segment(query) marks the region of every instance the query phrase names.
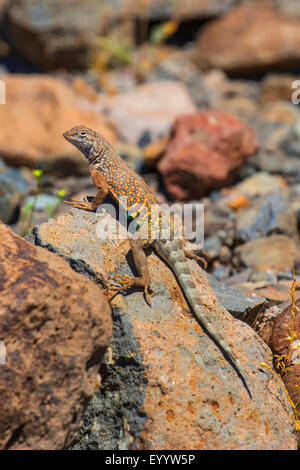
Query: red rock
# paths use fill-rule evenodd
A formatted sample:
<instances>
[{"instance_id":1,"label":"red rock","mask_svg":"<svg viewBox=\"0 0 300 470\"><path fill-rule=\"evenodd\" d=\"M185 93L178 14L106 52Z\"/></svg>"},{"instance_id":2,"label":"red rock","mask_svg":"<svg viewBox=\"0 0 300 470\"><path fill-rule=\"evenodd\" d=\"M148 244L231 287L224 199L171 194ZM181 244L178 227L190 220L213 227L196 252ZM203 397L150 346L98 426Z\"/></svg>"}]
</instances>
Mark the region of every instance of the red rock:
<instances>
[{"instance_id":1,"label":"red rock","mask_svg":"<svg viewBox=\"0 0 300 470\"><path fill-rule=\"evenodd\" d=\"M297 410L300 414L300 390L299 386L300 380L300 316L299 311L295 308L295 315L294 332L296 333L296 337L293 341L289 358L286 364L287 368L282 377L291 398L295 404L298 402ZM279 356L288 354L289 339L287 338L291 335L292 319L292 306L290 306L276 317L273 326L271 341L271 347L274 353ZM300 309L300 299L296 301L296 307Z\"/></svg>"},{"instance_id":2,"label":"red rock","mask_svg":"<svg viewBox=\"0 0 300 470\"><path fill-rule=\"evenodd\" d=\"M34 246L14 233L4 224L0 223L0 284L1 292L0 315L0 338L4 342L6 351L6 363L1 362L1 349L0 353L0 449L61 449L69 445L80 424L84 407L96 390L97 372L103 355L110 339L112 326L110 308L99 288L89 279L73 271L62 258L42 248Z\"/></svg>"},{"instance_id":3,"label":"red rock","mask_svg":"<svg viewBox=\"0 0 300 470\"><path fill-rule=\"evenodd\" d=\"M79 124L84 124L100 132L112 142L116 139L115 133L105 117L93 110L94 104L78 92L70 85L61 80L49 76L13 74L3 76L6 87L6 105L0 105L0 155L9 164L15 166L26 165L32 167L41 167L49 171L76 173L86 171L87 166L85 158L76 149L72 149L61 135L65 130Z\"/></svg>"},{"instance_id":4,"label":"red rock","mask_svg":"<svg viewBox=\"0 0 300 470\"><path fill-rule=\"evenodd\" d=\"M291 15L289 16L264 5L259 2L252 4L244 4L233 9L222 18L209 23L200 33L195 54L195 59L201 69L214 68L220 68L231 74L245 74L263 72L270 70L287 70L298 67L300 63L300 19Z\"/></svg>"},{"instance_id":5,"label":"red rock","mask_svg":"<svg viewBox=\"0 0 300 470\"><path fill-rule=\"evenodd\" d=\"M232 183L236 172L242 165L248 156L252 155L257 149L257 141L252 130L234 116L217 110L210 110L182 116L175 123L173 127L173 133L164 156L158 165L158 170L162 174L168 192L176 200L188 200L200 198L210 190L220 188Z\"/></svg>"}]
</instances>

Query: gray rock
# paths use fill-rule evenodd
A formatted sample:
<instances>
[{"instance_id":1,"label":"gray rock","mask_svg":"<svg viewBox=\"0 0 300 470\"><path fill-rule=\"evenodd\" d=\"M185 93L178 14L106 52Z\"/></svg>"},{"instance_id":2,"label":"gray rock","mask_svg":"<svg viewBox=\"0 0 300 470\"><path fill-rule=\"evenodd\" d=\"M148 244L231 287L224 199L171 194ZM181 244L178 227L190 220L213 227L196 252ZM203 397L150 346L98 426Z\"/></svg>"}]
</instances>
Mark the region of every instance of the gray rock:
<instances>
[{"instance_id":1,"label":"gray rock","mask_svg":"<svg viewBox=\"0 0 300 470\"><path fill-rule=\"evenodd\" d=\"M237 232L237 238L244 242L265 237L272 234L284 234L288 235L298 241L297 221L296 216L290 205L282 193L274 193L261 198L250 207L238 211L236 224Z\"/></svg>"},{"instance_id":2,"label":"gray rock","mask_svg":"<svg viewBox=\"0 0 300 470\"><path fill-rule=\"evenodd\" d=\"M230 312L233 316L253 325L258 314L263 310L266 305L266 300L262 297L258 297L254 295L250 297L246 295L240 290L232 288L229 286L218 281L211 275L207 274L211 285L214 290L219 301L223 307Z\"/></svg>"},{"instance_id":3,"label":"gray rock","mask_svg":"<svg viewBox=\"0 0 300 470\"><path fill-rule=\"evenodd\" d=\"M231 286L239 285L242 284L250 279L252 273L252 269L250 268L248 268L238 273L233 274L232 276L224 281L226 285Z\"/></svg>"},{"instance_id":4,"label":"gray rock","mask_svg":"<svg viewBox=\"0 0 300 470\"><path fill-rule=\"evenodd\" d=\"M54 217L57 213L61 203L61 200L57 197L53 195L47 194L39 194L37 197L33 196L29 196L22 202L21 207L21 215L24 209L29 206L33 206L32 213L32 225L38 225L42 223L47 221L49 218ZM21 233L23 233L23 225L27 226L26 225L26 220L20 220L20 226L18 230ZM24 217L21 216L21 219L24 219Z\"/></svg>"},{"instance_id":5,"label":"gray rock","mask_svg":"<svg viewBox=\"0 0 300 470\"><path fill-rule=\"evenodd\" d=\"M108 1L88 0L81 1L65 0L17 0L9 3L8 12L3 22L2 28L5 34L5 38L14 51L42 69L49 70L61 67L69 69L86 69L88 65L89 52L97 37L102 34L108 35L113 31L117 31L120 42L134 43L136 34L136 26L133 20L142 19L146 23L155 20L165 20L174 16L182 18L207 18L220 15L240 0L224 0L220 4L219 0L190 0L184 3L176 2L149 0L142 4L133 0L118 0Z\"/></svg>"},{"instance_id":6,"label":"gray rock","mask_svg":"<svg viewBox=\"0 0 300 470\"><path fill-rule=\"evenodd\" d=\"M217 265L213 267L212 275L219 281L222 281L227 279L231 274L232 270L229 266L225 266L221 264L217 264Z\"/></svg>"},{"instance_id":7,"label":"gray rock","mask_svg":"<svg viewBox=\"0 0 300 470\"><path fill-rule=\"evenodd\" d=\"M16 213L17 208L19 207L22 199L27 194L28 194L33 185L23 176L22 172L16 169L12 168L7 168L1 162L0 173L0 219L7 224L12 222Z\"/></svg>"},{"instance_id":8,"label":"gray rock","mask_svg":"<svg viewBox=\"0 0 300 470\"><path fill-rule=\"evenodd\" d=\"M229 9L240 2L240 0L222 0L222 3L218 0L189 0L189 2L175 1L163 1L149 0L144 3L149 7L147 8L142 8L139 15L143 14L143 9L146 13L146 17L150 20L162 20L171 18L178 15L182 20L186 19L206 19L215 17L225 13ZM132 1L131 6L137 5L135 1ZM123 0L119 0L120 4Z\"/></svg>"},{"instance_id":9,"label":"gray rock","mask_svg":"<svg viewBox=\"0 0 300 470\"><path fill-rule=\"evenodd\" d=\"M204 246L204 250L208 253L210 258L216 258L219 256L222 245L221 238L217 235L213 236L211 236L205 239Z\"/></svg>"},{"instance_id":10,"label":"gray rock","mask_svg":"<svg viewBox=\"0 0 300 470\"><path fill-rule=\"evenodd\" d=\"M283 2L280 0L273 0L273 3L276 8L286 14L288 14L294 16L300 16L300 8L299 1L297 0L286 0Z\"/></svg>"},{"instance_id":11,"label":"gray rock","mask_svg":"<svg viewBox=\"0 0 300 470\"><path fill-rule=\"evenodd\" d=\"M56 0L22 0L10 3L3 27L5 38L15 52L35 65L46 70L54 69L60 66L73 69L86 69L88 62L88 50L97 34L101 34L104 26L110 24L104 14L105 6L96 0L80 1L75 3L69 0L63 2Z\"/></svg>"},{"instance_id":12,"label":"gray rock","mask_svg":"<svg viewBox=\"0 0 300 470\"><path fill-rule=\"evenodd\" d=\"M275 285L277 280L277 275L273 272L252 272L250 277L250 281L255 283L256 282L264 282L264 281L268 284Z\"/></svg>"},{"instance_id":13,"label":"gray rock","mask_svg":"<svg viewBox=\"0 0 300 470\"><path fill-rule=\"evenodd\" d=\"M266 238L262 238L255 240L251 240L240 246L235 249L235 253L239 259L239 263L243 266L249 267L258 272L266 272L270 270L276 272L291 269L298 256L298 247L294 240L292 240L289 236L283 235L275 235Z\"/></svg>"},{"instance_id":14,"label":"gray rock","mask_svg":"<svg viewBox=\"0 0 300 470\"><path fill-rule=\"evenodd\" d=\"M35 210L38 212L46 212L49 208L49 210L53 210L53 209L59 201L59 198L55 196L48 194L39 194L35 200L34 196L30 196L26 198L25 203L32 203L35 201Z\"/></svg>"},{"instance_id":15,"label":"gray rock","mask_svg":"<svg viewBox=\"0 0 300 470\"><path fill-rule=\"evenodd\" d=\"M211 103L210 94L209 90L204 82L203 75L197 68L190 58L189 48L184 49L171 55L171 57L158 64L151 73L147 77L147 82L153 82L161 80L177 80L183 82L187 88L191 97L198 108L208 108Z\"/></svg>"},{"instance_id":16,"label":"gray rock","mask_svg":"<svg viewBox=\"0 0 300 470\"><path fill-rule=\"evenodd\" d=\"M281 271L277 273L277 275L278 281L283 280L288 280L292 281L294 277L293 274L292 270L284 270L286 271Z\"/></svg>"},{"instance_id":17,"label":"gray rock","mask_svg":"<svg viewBox=\"0 0 300 470\"><path fill-rule=\"evenodd\" d=\"M300 181L300 133L299 129L300 116L300 112L295 105L299 116L297 124L288 124L262 121L258 119L251 122L258 138L260 145L260 149L256 156L253 158L259 170L282 175L286 178L288 182L292 183Z\"/></svg>"}]
</instances>

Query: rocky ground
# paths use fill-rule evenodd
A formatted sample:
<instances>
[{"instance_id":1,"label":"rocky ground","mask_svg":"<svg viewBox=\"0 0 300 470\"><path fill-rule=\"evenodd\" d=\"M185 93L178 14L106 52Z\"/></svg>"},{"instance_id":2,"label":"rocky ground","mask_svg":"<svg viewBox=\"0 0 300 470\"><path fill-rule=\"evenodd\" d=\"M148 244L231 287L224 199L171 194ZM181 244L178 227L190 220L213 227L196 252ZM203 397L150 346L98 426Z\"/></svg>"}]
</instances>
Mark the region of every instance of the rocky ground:
<instances>
[{"instance_id":1,"label":"rocky ground","mask_svg":"<svg viewBox=\"0 0 300 470\"><path fill-rule=\"evenodd\" d=\"M6 343L7 365L0 365L0 389L6 404L0 412L0 448L154 449L296 449L298 444L300 384L299 353L300 325L297 310L300 300L297 284L292 291L296 307L291 307L291 289L294 277L300 277L299 231L300 227L300 109L292 100L300 70L300 8L297 1L195 1L161 8L161 2L147 0L144 11L134 12L135 2L111 2L105 10L94 0L79 0L80 18L70 2L23 0L0 3L3 27L0 48L0 77L6 85L6 103L0 106L0 282L2 289L0 337ZM103 134L135 170L143 176L161 203L204 204L204 248L209 256L206 275L194 261L189 261L205 306L218 328L240 357L252 380L251 398L229 363L193 318L171 272L155 254L148 254L154 294L151 309L138 291L116 296L109 306L105 296L109 275L135 273L126 242L99 239L96 231L99 223L111 229L113 222L106 212L95 214L69 208L61 202L73 196L95 195L85 159L61 137L63 131L82 123Z\"/></svg>"}]
</instances>

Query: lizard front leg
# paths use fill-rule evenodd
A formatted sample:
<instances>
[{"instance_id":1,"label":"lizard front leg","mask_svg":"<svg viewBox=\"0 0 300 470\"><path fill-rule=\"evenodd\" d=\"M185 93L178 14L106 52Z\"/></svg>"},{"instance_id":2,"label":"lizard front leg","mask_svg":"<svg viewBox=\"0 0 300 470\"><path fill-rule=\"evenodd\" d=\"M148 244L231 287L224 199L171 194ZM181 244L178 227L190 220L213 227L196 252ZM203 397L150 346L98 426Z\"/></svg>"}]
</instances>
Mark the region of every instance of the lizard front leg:
<instances>
[{"instance_id":1,"label":"lizard front leg","mask_svg":"<svg viewBox=\"0 0 300 470\"><path fill-rule=\"evenodd\" d=\"M154 293L150 293L150 284L151 280L148 267L146 254L145 254L143 241L130 239L130 244L135 265L140 276L136 277L128 275L116 275L111 278L111 280L117 282L121 287L111 286L115 291L114 295L119 292L127 289L131 287L138 287L143 288L146 301L151 307L151 301L150 299L153 294Z\"/></svg>"},{"instance_id":2,"label":"lizard front leg","mask_svg":"<svg viewBox=\"0 0 300 470\"><path fill-rule=\"evenodd\" d=\"M94 183L97 185L98 191L96 195L91 202L88 201L87 196L84 196L83 200L79 200L78 198L74 198L70 201L64 201L64 203L72 205L72 207L81 209L89 211L95 211L103 201L109 192L109 188L107 183L105 179L100 172L94 170L93 172L91 171Z\"/></svg>"}]
</instances>

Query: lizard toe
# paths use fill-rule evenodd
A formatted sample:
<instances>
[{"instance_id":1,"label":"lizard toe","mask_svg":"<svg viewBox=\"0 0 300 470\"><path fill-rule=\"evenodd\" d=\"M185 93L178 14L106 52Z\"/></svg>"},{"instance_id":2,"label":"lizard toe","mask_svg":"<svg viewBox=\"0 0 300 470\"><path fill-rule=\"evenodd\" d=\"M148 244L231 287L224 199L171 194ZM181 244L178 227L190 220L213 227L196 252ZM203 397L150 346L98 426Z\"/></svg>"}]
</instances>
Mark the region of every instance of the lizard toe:
<instances>
[{"instance_id":1,"label":"lizard toe","mask_svg":"<svg viewBox=\"0 0 300 470\"><path fill-rule=\"evenodd\" d=\"M151 307L151 298L154 294L154 293L151 289L149 290L149 287L145 287L144 292L145 299L148 305ZM151 293L150 291L151 290Z\"/></svg>"},{"instance_id":2,"label":"lizard toe","mask_svg":"<svg viewBox=\"0 0 300 470\"><path fill-rule=\"evenodd\" d=\"M84 200L81 200L77 198L72 198L71 201L62 201L65 203L70 205L75 208L81 209L89 211L93 211L94 210L92 206L88 201L85 195Z\"/></svg>"}]
</instances>

